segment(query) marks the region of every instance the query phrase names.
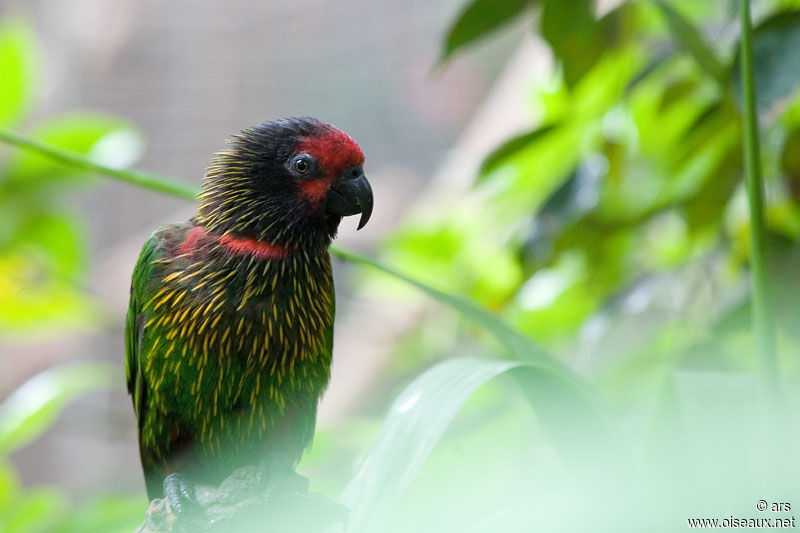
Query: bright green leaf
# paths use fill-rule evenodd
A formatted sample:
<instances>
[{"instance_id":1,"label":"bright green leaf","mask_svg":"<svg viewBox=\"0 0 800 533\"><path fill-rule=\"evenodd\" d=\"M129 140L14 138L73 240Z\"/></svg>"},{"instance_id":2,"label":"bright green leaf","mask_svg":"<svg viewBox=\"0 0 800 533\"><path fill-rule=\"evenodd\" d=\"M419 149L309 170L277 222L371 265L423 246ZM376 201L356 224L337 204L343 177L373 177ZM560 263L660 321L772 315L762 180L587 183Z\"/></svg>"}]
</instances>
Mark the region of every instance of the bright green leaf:
<instances>
[{"instance_id":1,"label":"bright green leaf","mask_svg":"<svg viewBox=\"0 0 800 533\"><path fill-rule=\"evenodd\" d=\"M67 510L67 503L65 495L52 489L37 489L21 495L16 500L9 516L1 525L3 533L24 533L48 531L54 526Z\"/></svg>"},{"instance_id":2,"label":"bright green leaf","mask_svg":"<svg viewBox=\"0 0 800 533\"><path fill-rule=\"evenodd\" d=\"M98 500L83 506L73 513L54 528L52 533L129 533L137 529L147 508L147 501L139 495L133 496L105 496Z\"/></svg>"},{"instance_id":3,"label":"bright green leaf","mask_svg":"<svg viewBox=\"0 0 800 533\"><path fill-rule=\"evenodd\" d=\"M37 259L41 259L50 274L67 279L74 279L80 274L85 263L85 253L83 239L83 233L74 220L68 217L45 212L35 213L29 213L28 218L18 229L16 234L10 244L10 248L23 251Z\"/></svg>"},{"instance_id":4,"label":"bright green leaf","mask_svg":"<svg viewBox=\"0 0 800 533\"><path fill-rule=\"evenodd\" d=\"M8 126L14 124L26 112L33 97L33 89L35 85L36 56L35 51L35 38L32 30L27 23L19 19L7 18L0 25L0 84L0 126Z\"/></svg>"},{"instance_id":5,"label":"bright green leaf","mask_svg":"<svg viewBox=\"0 0 800 533\"><path fill-rule=\"evenodd\" d=\"M486 157L481 166L479 177L479 182L489 174L507 161L509 157L524 149L532 143L536 142L556 128L556 124L549 124L537 128L532 131L513 137L495 149Z\"/></svg>"},{"instance_id":6,"label":"bright green leaf","mask_svg":"<svg viewBox=\"0 0 800 533\"><path fill-rule=\"evenodd\" d=\"M29 331L57 326L85 327L96 319L96 313L91 301L86 294L76 287L73 281L60 279L47 275L40 261L19 250L13 253L0 255L0 331L7 332Z\"/></svg>"}]
</instances>

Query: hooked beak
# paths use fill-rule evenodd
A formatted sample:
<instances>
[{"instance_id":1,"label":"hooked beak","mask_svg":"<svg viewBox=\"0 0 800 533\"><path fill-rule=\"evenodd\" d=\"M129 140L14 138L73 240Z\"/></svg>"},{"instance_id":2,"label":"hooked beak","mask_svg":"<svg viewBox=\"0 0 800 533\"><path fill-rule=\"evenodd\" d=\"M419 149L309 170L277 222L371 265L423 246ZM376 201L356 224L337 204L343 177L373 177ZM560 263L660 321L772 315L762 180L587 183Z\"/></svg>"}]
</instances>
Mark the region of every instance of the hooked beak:
<instances>
[{"instance_id":1,"label":"hooked beak","mask_svg":"<svg viewBox=\"0 0 800 533\"><path fill-rule=\"evenodd\" d=\"M326 204L326 211L331 214L339 216L348 216L361 213L360 220L357 229L364 227L370 218L373 206L373 195L371 187L363 172L354 172L353 169L347 169L329 189Z\"/></svg>"}]
</instances>

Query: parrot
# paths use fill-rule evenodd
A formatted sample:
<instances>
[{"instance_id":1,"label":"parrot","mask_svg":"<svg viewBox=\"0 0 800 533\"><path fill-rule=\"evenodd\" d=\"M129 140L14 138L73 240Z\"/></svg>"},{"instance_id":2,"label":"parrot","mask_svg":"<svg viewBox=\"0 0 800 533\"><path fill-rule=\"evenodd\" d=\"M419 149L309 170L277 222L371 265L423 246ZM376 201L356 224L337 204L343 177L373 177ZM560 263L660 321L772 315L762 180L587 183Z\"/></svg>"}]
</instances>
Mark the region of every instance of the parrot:
<instances>
[{"instance_id":1,"label":"parrot","mask_svg":"<svg viewBox=\"0 0 800 533\"><path fill-rule=\"evenodd\" d=\"M329 381L332 358L335 299L329 248L343 217L360 214L359 230L370 220L374 195L364 172L364 156L358 144L347 134L332 125L307 116L267 121L231 136L227 148L214 156L204 176L196 213L188 222L160 226L146 242L133 271L125 330L126 377L137 424L140 455L148 498L189 497L186 487L191 483L218 484L239 467L258 463L265 457L280 457L292 472L314 436L318 402Z\"/></svg>"}]
</instances>

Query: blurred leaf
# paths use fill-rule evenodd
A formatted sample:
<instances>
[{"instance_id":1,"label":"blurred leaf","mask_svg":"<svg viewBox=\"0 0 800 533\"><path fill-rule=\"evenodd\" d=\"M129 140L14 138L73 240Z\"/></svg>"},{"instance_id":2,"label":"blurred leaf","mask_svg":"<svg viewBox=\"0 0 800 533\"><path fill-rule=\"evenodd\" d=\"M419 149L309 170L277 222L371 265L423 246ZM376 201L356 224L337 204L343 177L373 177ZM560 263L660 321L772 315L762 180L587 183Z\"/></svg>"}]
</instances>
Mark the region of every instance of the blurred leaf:
<instances>
[{"instance_id":1,"label":"blurred leaf","mask_svg":"<svg viewBox=\"0 0 800 533\"><path fill-rule=\"evenodd\" d=\"M439 61L440 64L450 58L455 51L466 46L498 29L523 12L527 6L533 4L534 0L473 0L461 13L448 31Z\"/></svg>"},{"instance_id":2,"label":"blurred leaf","mask_svg":"<svg viewBox=\"0 0 800 533\"><path fill-rule=\"evenodd\" d=\"M13 498L19 487L19 483L16 474L13 470L4 460L0 459L0 516L5 515L5 509L10 505Z\"/></svg>"},{"instance_id":3,"label":"blurred leaf","mask_svg":"<svg viewBox=\"0 0 800 533\"><path fill-rule=\"evenodd\" d=\"M401 493L411 481L465 401L489 380L523 363L507 361L461 358L454 358L438 364L418 377L397 396L383 422L379 433L355 475L342 494L341 502L350 508L348 532L369 531L371 522L391 508Z\"/></svg>"},{"instance_id":4,"label":"blurred leaf","mask_svg":"<svg viewBox=\"0 0 800 533\"><path fill-rule=\"evenodd\" d=\"M551 132L556 128L556 124L549 124L535 129L535 130L513 137L492 151L485 159L482 163L478 179L479 182L489 174L507 161L507 159L528 146Z\"/></svg>"},{"instance_id":5,"label":"blurred leaf","mask_svg":"<svg viewBox=\"0 0 800 533\"><path fill-rule=\"evenodd\" d=\"M49 531L61 518L67 510L67 501L64 495L52 489L37 489L16 496L13 508L5 520L0 515L0 524L4 533L28 533Z\"/></svg>"},{"instance_id":6,"label":"blurred leaf","mask_svg":"<svg viewBox=\"0 0 800 533\"><path fill-rule=\"evenodd\" d=\"M35 40L32 30L28 24L22 20L14 18L5 18L0 24L0 76L3 80L0 84L0 126L9 126L14 124L26 111L32 99L35 82L36 59L35 52Z\"/></svg>"},{"instance_id":7,"label":"blurred leaf","mask_svg":"<svg viewBox=\"0 0 800 533\"><path fill-rule=\"evenodd\" d=\"M0 453L7 454L25 445L35 439L53 423L67 403L89 392L106 388L113 383L114 368L110 365L98 363L82 363L68 366L51 368L33 377L22 385L0 404Z\"/></svg>"},{"instance_id":8,"label":"blurred leaf","mask_svg":"<svg viewBox=\"0 0 800 533\"><path fill-rule=\"evenodd\" d=\"M16 252L8 254L0 254L0 331L34 330L59 326L84 327L97 317L90 298L71 282L46 275L41 262L26 254Z\"/></svg>"},{"instance_id":9,"label":"blurred leaf","mask_svg":"<svg viewBox=\"0 0 800 533\"><path fill-rule=\"evenodd\" d=\"M794 201L800 201L800 128L795 127L788 132L781 151L780 160L780 167L785 177L791 196Z\"/></svg>"},{"instance_id":10,"label":"blurred leaf","mask_svg":"<svg viewBox=\"0 0 800 533\"><path fill-rule=\"evenodd\" d=\"M720 87L724 89L728 86L729 82L725 69L713 51L708 45L694 26L668 3L656 0L656 4L666 19L674 38L693 56L699 67L717 81Z\"/></svg>"},{"instance_id":11,"label":"blurred leaf","mask_svg":"<svg viewBox=\"0 0 800 533\"><path fill-rule=\"evenodd\" d=\"M376 521L395 504L399 496L412 480L463 404L482 386L499 375L509 372L516 378L546 428L556 433L556 448L570 458L585 454L584 444L587 438L596 438L598 447L592 452L596 464L598 455L607 459L608 435L593 432L600 428L592 423L589 427L583 425L586 405L580 394L565 394L562 378L548 369L522 362L471 358L451 358L428 370L406 387L395 400L360 468L343 493L341 501L351 509L348 530L353 532L374 530Z\"/></svg>"},{"instance_id":12,"label":"blurred leaf","mask_svg":"<svg viewBox=\"0 0 800 533\"><path fill-rule=\"evenodd\" d=\"M135 129L129 122L110 116L85 113L78 113L61 116L38 126L32 133L32 137L53 146L87 155L109 138L115 139L110 148L106 148L101 156L106 162L110 159L132 161L137 158L142 147ZM24 189L39 185L55 179L62 180L67 178L88 174L63 165L44 155L31 151L17 151L8 163L5 180L0 182L0 194L9 189L15 190ZM109 154L109 149L117 152L116 156Z\"/></svg>"},{"instance_id":13,"label":"blurred leaf","mask_svg":"<svg viewBox=\"0 0 800 533\"><path fill-rule=\"evenodd\" d=\"M800 78L796 74L800 69L800 11L783 11L769 17L758 25L753 32L753 60L757 93L757 106L760 115L770 115L776 106L795 94L800 84ZM738 99L741 103L740 59L738 54L730 72L729 80L732 76Z\"/></svg>"},{"instance_id":14,"label":"blurred leaf","mask_svg":"<svg viewBox=\"0 0 800 533\"><path fill-rule=\"evenodd\" d=\"M147 503L140 495L134 496L104 496L99 499L81 507L52 529L52 533L129 533L137 528L141 524L142 518L147 508Z\"/></svg>"},{"instance_id":15,"label":"blurred leaf","mask_svg":"<svg viewBox=\"0 0 800 533\"><path fill-rule=\"evenodd\" d=\"M444 292L427 285L416 279L396 271L368 258L336 248L330 248L334 254L355 263L369 266L416 287L440 302L455 310L465 317L479 324L485 328L518 359L534 363L561 373L578 383L580 379L561 362L553 358L528 338L512 328L500 318L475 303L457 295Z\"/></svg>"},{"instance_id":16,"label":"blurred leaf","mask_svg":"<svg viewBox=\"0 0 800 533\"><path fill-rule=\"evenodd\" d=\"M66 279L75 279L81 272L85 262L85 256L83 242L83 233L74 220L66 216L61 216L45 212L35 213L29 213L28 219L21 225L9 246L12 249L23 250L35 256L41 256L47 271L52 275Z\"/></svg>"},{"instance_id":17,"label":"blurred leaf","mask_svg":"<svg viewBox=\"0 0 800 533\"><path fill-rule=\"evenodd\" d=\"M561 62L567 86L572 87L592 68L605 49L605 38L594 16L594 0L547 0L544 5L541 17L541 33L550 45L554 54Z\"/></svg>"}]
</instances>

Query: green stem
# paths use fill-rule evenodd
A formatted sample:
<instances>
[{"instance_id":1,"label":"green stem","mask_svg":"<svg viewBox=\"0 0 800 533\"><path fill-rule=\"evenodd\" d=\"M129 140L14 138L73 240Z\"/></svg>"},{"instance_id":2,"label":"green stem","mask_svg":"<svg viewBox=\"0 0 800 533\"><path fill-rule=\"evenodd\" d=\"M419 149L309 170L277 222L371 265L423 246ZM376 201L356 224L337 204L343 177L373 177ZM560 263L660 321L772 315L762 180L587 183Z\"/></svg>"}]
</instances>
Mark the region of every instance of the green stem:
<instances>
[{"instance_id":1,"label":"green stem","mask_svg":"<svg viewBox=\"0 0 800 533\"><path fill-rule=\"evenodd\" d=\"M187 199L194 200L199 190L192 185L160 176L139 171L118 169L113 168L99 164L80 154L72 151L62 149L27 138L0 127L0 141L5 143L36 152L53 160L88 171L113 177L125 182L141 187Z\"/></svg>"},{"instance_id":2,"label":"green stem","mask_svg":"<svg viewBox=\"0 0 800 533\"><path fill-rule=\"evenodd\" d=\"M744 155L750 216L752 305L753 327L763 384L769 395L777 393L778 375L776 353L776 326L769 291L765 238L766 234L763 210L764 198L760 164L758 124L752 50L752 35L749 0L740 0L741 12L741 71L744 102Z\"/></svg>"}]
</instances>

